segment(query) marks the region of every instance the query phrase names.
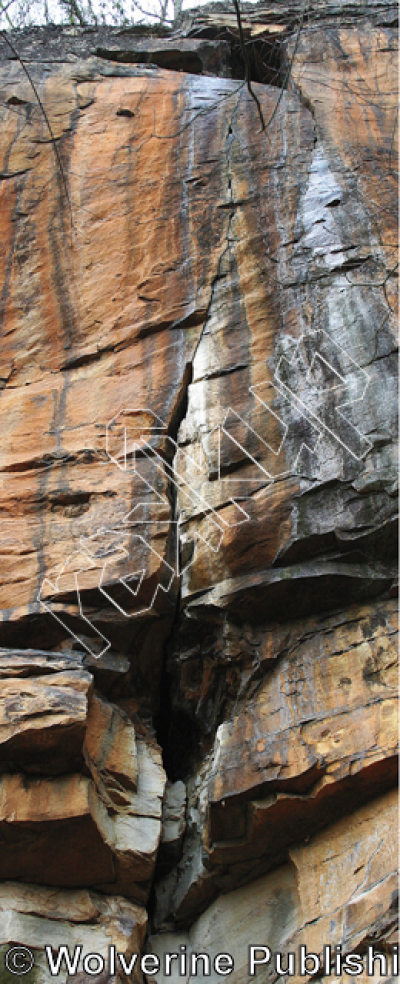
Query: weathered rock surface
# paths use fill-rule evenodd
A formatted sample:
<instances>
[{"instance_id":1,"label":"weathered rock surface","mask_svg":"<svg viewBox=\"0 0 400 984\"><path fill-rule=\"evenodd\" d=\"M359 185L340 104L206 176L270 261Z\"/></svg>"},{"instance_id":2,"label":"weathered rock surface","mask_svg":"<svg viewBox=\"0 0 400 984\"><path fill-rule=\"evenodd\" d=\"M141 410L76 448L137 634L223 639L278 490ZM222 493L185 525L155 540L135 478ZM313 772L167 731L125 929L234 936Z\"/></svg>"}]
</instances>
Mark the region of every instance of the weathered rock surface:
<instances>
[{"instance_id":1,"label":"weathered rock surface","mask_svg":"<svg viewBox=\"0 0 400 984\"><path fill-rule=\"evenodd\" d=\"M36 965L24 978L31 984L50 984L51 980L61 983L73 979L79 984L88 978L99 982L101 978L82 974L82 957L89 953L99 954L103 959L107 969L109 961L109 949L113 946L128 962L132 952L139 952L143 946L146 932L147 917L144 909L129 902L123 898L107 898L85 890L63 891L12 882L3 882L0 887L0 952L3 959L9 947L5 946L11 939L15 945L29 947ZM60 973L52 973L45 951L46 946L51 947L56 968L58 955L62 946L68 949L72 961L81 954L74 974L66 977L66 963L62 960ZM130 979L137 984L142 984L143 979L136 967ZM122 981L121 966L117 963L118 975L115 980ZM4 980L12 979L12 974L6 972Z\"/></svg>"},{"instance_id":2,"label":"weathered rock surface","mask_svg":"<svg viewBox=\"0 0 400 984\"><path fill-rule=\"evenodd\" d=\"M63 887L104 886L108 892L121 894L145 903L149 892L161 835L161 818L165 779L160 750L155 742L136 736L134 725L125 711L94 692L92 674L83 668L84 656L76 654L54 654L27 650L2 654L1 736L2 764L0 779L0 836L1 840L0 877ZM5 677L6 672L16 674L10 678Z\"/></svg>"},{"instance_id":3,"label":"weathered rock surface","mask_svg":"<svg viewBox=\"0 0 400 984\"><path fill-rule=\"evenodd\" d=\"M31 651L13 652L0 650L1 693L0 698L0 757L2 769L23 767L24 771L35 770L40 772L55 771L61 773L74 768L81 757L90 697L93 687L93 676L82 667L82 658L71 654L66 657Z\"/></svg>"},{"instance_id":4,"label":"weathered rock surface","mask_svg":"<svg viewBox=\"0 0 400 984\"><path fill-rule=\"evenodd\" d=\"M25 617L35 604L53 644L69 630L90 647L131 648L137 635L133 611L165 611L166 627L158 626L154 665L160 667L162 640L174 617L175 557L168 469L145 456L134 471L116 466L127 430L129 446L160 420L169 435L163 449L169 461L176 449L172 438L183 415L174 475L179 488L180 536L190 563L182 582L185 603L227 608L245 604L256 621L265 605L295 615L325 604L328 589L333 605L352 595L380 593L391 581L386 559L393 516L393 356L390 260L396 187L390 159L395 118L393 31L381 28L371 39L364 23L337 44L328 25L316 51L312 28L305 30L292 74L305 88L303 104L295 89L282 97L269 132L268 153L251 96L230 80L188 76L147 68L114 68L110 79L100 58L59 66L43 82L43 99L53 136L65 143L63 171L69 194L61 213L55 188L59 166L46 124L18 63L4 69L3 231L5 275L2 408L6 438L2 460L6 500L2 548L7 557L1 599L8 616L3 638L21 635ZM307 88L315 83L302 68L309 46L318 66L318 85L329 93L316 118ZM344 126L338 99L331 114L331 81L335 72L345 101L344 71L351 74L352 116ZM138 409L118 432L104 429L132 401ZM258 90L266 120L275 109L276 88ZM125 584L138 571L146 571L138 599ZM382 106L380 120L364 153L376 101ZM384 209L374 195L377 181L384 192ZM17 525L22 558L12 552ZM246 506L230 505L232 497L245 494ZM131 141L138 183L131 180ZM365 108L365 84L369 85L371 109ZM182 218L175 211L185 188ZM142 627L145 646L153 623ZM45 604L59 620L46 617Z\"/></svg>"},{"instance_id":5,"label":"weathered rock surface","mask_svg":"<svg viewBox=\"0 0 400 984\"><path fill-rule=\"evenodd\" d=\"M325 825L378 792L397 783L398 676L395 602L376 603L346 613L277 627L246 631L245 624L236 644L241 647L242 667L247 655L247 668L243 670L234 705L216 732L214 746L190 788L191 835L176 870L158 884L156 918L160 924L169 923L173 915L179 924L187 924L217 894L285 861L287 846ZM191 694L184 681L207 678L206 668L201 671L190 658L183 661L182 693L191 695L201 715L202 697L206 703L209 695ZM222 688L214 681L214 691Z\"/></svg>"},{"instance_id":6,"label":"weathered rock surface","mask_svg":"<svg viewBox=\"0 0 400 984\"><path fill-rule=\"evenodd\" d=\"M174 783L167 783L163 807L162 824L162 833L158 856L157 871L158 876L162 877L180 861L182 854L183 841L186 828L186 788L184 783L178 780Z\"/></svg>"},{"instance_id":7,"label":"weathered rock surface","mask_svg":"<svg viewBox=\"0 0 400 984\"><path fill-rule=\"evenodd\" d=\"M340 939L343 956L362 947L373 939L379 951L383 953L392 939L397 915L397 793L393 791L384 797L368 804L349 817L334 824L327 830L290 851L288 864L243 888L221 896L187 933L150 936L149 949L163 959L163 953L179 952L179 944L185 944L188 954L206 952L212 960L220 952L231 954L236 965L228 980L239 984L250 979L248 969L248 945L269 946L272 952L284 954L283 967L287 966L287 952L295 952L297 959L297 972L290 979L298 983L306 977L299 974L299 945L306 942L307 950L322 956L324 945L334 947ZM259 982L276 981L282 979L271 961L268 965L257 969L256 978ZM160 973L158 980L184 980L187 984L196 979L195 975L178 976L175 962L170 978ZM221 977L212 971L208 980L215 984ZM356 979L365 980L372 979L365 976Z\"/></svg>"},{"instance_id":8,"label":"weathered rock surface","mask_svg":"<svg viewBox=\"0 0 400 984\"><path fill-rule=\"evenodd\" d=\"M184 13L172 33L45 29L9 37L27 63L43 107L6 37L0 42L0 390L3 438L0 449L0 678L0 904L5 910L3 942L36 946L42 977L44 942L72 940L103 955L110 939L126 954L142 949L149 904L155 953L178 946L236 951L233 979L245 984L247 943L321 950L323 943L365 948L371 939L385 949L394 942L394 825L397 743L395 610L396 544L396 240L397 233L395 4L388 2L312 2L301 24L302 2L243 6L243 29L254 97L242 81L244 66L233 10L224 4ZM257 979L277 980L268 966Z\"/></svg>"}]
</instances>

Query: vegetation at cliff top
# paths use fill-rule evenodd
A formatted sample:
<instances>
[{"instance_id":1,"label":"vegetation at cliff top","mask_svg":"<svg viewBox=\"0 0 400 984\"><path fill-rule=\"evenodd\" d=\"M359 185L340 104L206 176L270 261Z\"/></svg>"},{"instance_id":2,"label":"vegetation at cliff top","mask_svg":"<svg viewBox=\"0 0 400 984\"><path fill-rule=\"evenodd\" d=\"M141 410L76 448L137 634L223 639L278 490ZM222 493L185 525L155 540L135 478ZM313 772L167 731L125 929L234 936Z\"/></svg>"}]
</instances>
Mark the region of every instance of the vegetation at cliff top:
<instances>
[{"instance_id":1,"label":"vegetation at cliff top","mask_svg":"<svg viewBox=\"0 0 400 984\"><path fill-rule=\"evenodd\" d=\"M15 29L38 25L65 24L80 26L99 26L103 25L128 26L139 24L171 25L178 17L182 9L200 5L208 0L175 0L0 0L0 29Z\"/></svg>"}]
</instances>

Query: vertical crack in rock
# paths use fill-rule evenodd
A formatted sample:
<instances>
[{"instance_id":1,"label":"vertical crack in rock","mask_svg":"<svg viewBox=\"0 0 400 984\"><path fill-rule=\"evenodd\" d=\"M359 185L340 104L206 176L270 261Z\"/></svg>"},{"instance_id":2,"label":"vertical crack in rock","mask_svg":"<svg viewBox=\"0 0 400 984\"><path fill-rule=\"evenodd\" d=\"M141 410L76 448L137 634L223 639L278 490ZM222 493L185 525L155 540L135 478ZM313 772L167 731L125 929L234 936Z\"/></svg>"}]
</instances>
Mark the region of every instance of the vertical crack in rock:
<instances>
[{"instance_id":1,"label":"vertical crack in rock","mask_svg":"<svg viewBox=\"0 0 400 984\"><path fill-rule=\"evenodd\" d=\"M227 122L228 128L225 143L226 168L225 168L227 183L227 200L223 207L228 209L227 228L225 235L226 243L222 250L219 257L217 271L211 283L210 294L203 326L191 359L192 367L201 344L202 340L207 331L207 326L210 318L214 300L215 290L217 284L221 278L221 272L224 259L226 255L231 249L231 242L236 241L232 234L232 224L235 213L235 207L233 197L232 184L233 176L232 169L231 150L234 139L234 127L239 108L241 97L239 93L236 103L236 108Z\"/></svg>"},{"instance_id":2,"label":"vertical crack in rock","mask_svg":"<svg viewBox=\"0 0 400 984\"><path fill-rule=\"evenodd\" d=\"M226 255L230 253L235 238L232 232L232 225L235 213L232 185L233 177L231 154L231 149L234 138L234 128L240 102L240 94L234 111L227 121L226 156L227 203L229 210L225 237L226 243L219 257L217 272L211 284L209 300L202 329L191 359L190 368L188 368L184 390L180 400L180 407L177 411L170 431L173 439L179 441L179 432L187 414L188 394L193 375L193 364L200 349L203 337L206 333L213 306L216 285L221 278L222 267ZM164 756L164 764L167 770L167 776L171 771L175 780L182 777L174 773L177 767L176 750L172 760L170 746L175 740L170 730L172 725L171 717L172 707L170 693L171 679L167 671L168 650L179 626L181 615L181 581L179 581L175 615L170 634L165 643L161 701L164 709L160 713L157 732ZM177 487L173 481L169 483L169 494L171 499L172 517L174 523L179 518L179 495ZM183 715L177 717L175 712L174 728L192 728L189 717L185 720ZM185 737L189 744L196 739L196 733L185 730ZM179 546L179 556L182 563L183 547L182 541ZM180 525L173 526L180 538ZM155 903L153 898L152 911Z\"/></svg>"}]
</instances>

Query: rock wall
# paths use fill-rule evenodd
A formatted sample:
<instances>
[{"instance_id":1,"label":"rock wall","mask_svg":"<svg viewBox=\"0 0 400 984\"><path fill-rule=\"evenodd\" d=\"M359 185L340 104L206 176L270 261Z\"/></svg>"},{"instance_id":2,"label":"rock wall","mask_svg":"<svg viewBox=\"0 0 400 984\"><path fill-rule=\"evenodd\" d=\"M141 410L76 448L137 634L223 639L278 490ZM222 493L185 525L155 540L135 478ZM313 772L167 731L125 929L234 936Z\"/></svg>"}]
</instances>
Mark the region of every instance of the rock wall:
<instances>
[{"instance_id":1,"label":"rock wall","mask_svg":"<svg viewBox=\"0 0 400 984\"><path fill-rule=\"evenodd\" d=\"M0 790L0 983L9 984L22 969L27 983L144 981L137 954L148 953L147 980L196 980L203 971L163 967L164 953L230 954L230 980L243 984L253 979L247 960L251 943L286 955L304 945L320 956L329 945L333 962L320 976L348 979L334 961L335 947L364 956L371 943L388 963L378 980L395 979L397 714L396 627L396 113L396 4L313 2L302 19L302 4L242 6L250 90L243 81L244 60L232 7L220 3L184 14L174 31L38 29L2 37L0 52L1 130L0 197L1 455ZM260 982L286 979L272 959L255 973ZM73 963L51 964L64 945ZM229 972L212 965L209 979L214 982Z\"/></svg>"}]
</instances>

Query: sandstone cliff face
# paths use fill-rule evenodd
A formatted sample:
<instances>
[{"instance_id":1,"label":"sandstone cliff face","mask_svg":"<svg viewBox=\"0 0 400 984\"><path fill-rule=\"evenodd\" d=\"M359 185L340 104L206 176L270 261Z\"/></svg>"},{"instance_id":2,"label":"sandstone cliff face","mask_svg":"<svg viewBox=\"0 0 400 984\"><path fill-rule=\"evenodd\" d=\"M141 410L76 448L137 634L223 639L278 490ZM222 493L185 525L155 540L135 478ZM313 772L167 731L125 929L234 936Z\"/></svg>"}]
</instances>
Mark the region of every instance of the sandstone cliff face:
<instances>
[{"instance_id":1,"label":"sandstone cliff face","mask_svg":"<svg viewBox=\"0 0 400 984\"><path fill-rule=\"evenodd\" d=\"M66 945L104 956L105 968L95 977L79 963L77 981L143 980L136 964L129 979L106 969L110 944L125 956L189 949L234 955L233 981L248 981L247 945L260 942L283 952L341 944L345 954L373 943L387 954L395 940L397 686L396 655L396 432L395 291L397 214L395 5L388 3L318 3L298 32L301 4L245 7L243 21L258 108L245 85L234 17L225 4L186 14L170 38L104 31L37 31L13 39L43 102L5 41L0 50L1 128L1 441L0 698L1 958L13 944L32 947L36 963L26 981L66 980L67 967L51 978L44 947ZM260 982L282 979L271 965L258 970Z\"/></svg>"}]
</instances>

